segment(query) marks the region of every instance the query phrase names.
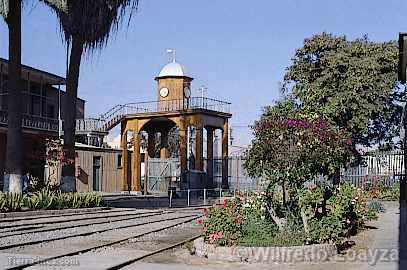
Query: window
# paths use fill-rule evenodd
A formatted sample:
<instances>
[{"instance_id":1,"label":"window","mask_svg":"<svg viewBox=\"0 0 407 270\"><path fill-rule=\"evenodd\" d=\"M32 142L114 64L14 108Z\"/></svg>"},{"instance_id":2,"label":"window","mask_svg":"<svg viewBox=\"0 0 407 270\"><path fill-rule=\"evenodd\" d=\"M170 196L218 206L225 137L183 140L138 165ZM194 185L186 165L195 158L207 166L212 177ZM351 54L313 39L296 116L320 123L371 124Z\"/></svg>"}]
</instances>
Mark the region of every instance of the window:
<instances>
[{"instance_id":1,"label":"window","mask_svg":"<svg viewBox=\"0 0 407 270\"><path fill-rule=\"evenodd\" d=\"M31 96L31 112L30 110L31 115L40 115L41 109L41 101L39 96Z\"/></svg>"},{"instance_id":2,"label":"window","mask_svg":"<svg viewBox=\"0 0 407 270\"><path fill-rule=\"evenodd\" d=\"M8 99L7 95L0 95L0 110L6 111L8 108Z\"/></svg>"},{"instance_id":3,"label":"window","mask_svg":"<svg viewBox=\"0 0 407 270\"><path fill-rule=\"evenodd\" d=\"M8 76L4 74L3 73L0 87L0 93L8 93Z\"/></svg>"},{"instance_id":4,"label":"window","mask_svg":"<svg viewBox=\"0 0 407 270\"><path fill-rule=\"evenodd\" d=\"M122 168L122 154L117 154L116 163L118 169Z\"/></svg>"},{"instance_id":5,"label":"window","mask_svg":"<svg viewBox=\"0 0 407 270\"><path fill-rule=\"evenodd\" d=\"M30 82L30 92L33 94L37 95L41 95L41 85L38 83L34 82Z\"/></svg>"},{"instance_id":6,"label":"window","mask_svg":"<svg viewBox=\"0 0 407 270\"><path fill-rule=\"evenodd\" d=\"M45 98L41 98L41 103L42 111L41 109L42 115L40 116L44 117L47 117L47 108L46 104L47 106L46 100Z\"/></svg>"},{"instance_id":7,"label":"window","mask_svg":"<svg viewBox=\"0 0 407 270\"><path fill-rule=\"evenodd\" d=\"M94 156L93 159L93 191L102 191L102 183L101 166L101 157L99 156Z\"/></svg>"},{"instance_id":8,"label":"window","mask_svg":"<svg viewBox=\"0 0 407 270\"><path fill-rule=\"evenodd\" d=\"M47 114L47 118L51 118L53 119L58 118L55 115L55 106L52 104L47 104L47 111L45 112L47 112L46 116Z\"/></svg>"}]
</instances>

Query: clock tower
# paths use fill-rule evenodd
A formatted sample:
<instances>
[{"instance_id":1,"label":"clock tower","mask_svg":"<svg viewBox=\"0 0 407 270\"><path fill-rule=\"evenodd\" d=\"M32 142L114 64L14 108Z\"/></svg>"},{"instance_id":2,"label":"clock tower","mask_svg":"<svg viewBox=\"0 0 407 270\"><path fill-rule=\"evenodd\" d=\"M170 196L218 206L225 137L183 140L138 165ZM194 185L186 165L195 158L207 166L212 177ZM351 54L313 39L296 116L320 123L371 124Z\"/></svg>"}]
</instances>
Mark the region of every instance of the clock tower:
<instances>
[{"instance_id":1,"label":"clock tower","mask_svg":"<svg viewBox=\"0 0 407 270\"><path fill-rule=\"evenodd\" d=\"M158 101L180 100L189 99L191 95L191 82L193 78L187 75L184 67L176 61L174 56L173 61L164 66L157 77L155 79L157 82L158 97Z\"/></svg>"}]
</instances>

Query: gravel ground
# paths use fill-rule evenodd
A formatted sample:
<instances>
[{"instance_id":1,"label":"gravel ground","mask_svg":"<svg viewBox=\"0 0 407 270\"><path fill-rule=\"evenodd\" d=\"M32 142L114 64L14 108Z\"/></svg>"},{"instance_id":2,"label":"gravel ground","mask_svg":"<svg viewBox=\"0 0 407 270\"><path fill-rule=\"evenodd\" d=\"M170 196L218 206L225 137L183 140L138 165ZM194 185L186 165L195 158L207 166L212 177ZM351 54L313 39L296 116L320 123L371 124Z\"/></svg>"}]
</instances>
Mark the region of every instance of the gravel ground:
<instances>
[{"instance_id":1,"label":"gravel ground","mask_svg":"<svg viewBox=\"0 0 407 270\"><path fill-rule=\"evenodd\" d=\"M161 215L142 218L138 218L133 220L115 222L104 224L85 226L87 227L72 228L55 231L46 232L38 233L30 233L14 236L0 238L0 246L2 246L19 243L24 243L30 241L37 241L46 239L50 239L67 236L74 235L81 233L93 232L99 230L111 229L117 234L118 231L122 232L123 231L132 230L132 228L123 229L117 230L112 229L125 226L137 226L137 224L142 224L146 222L157 221L162 220L168 218L173 218L182 216L191 215L187 212L181 214L177 213L163 214ZM96 234L95 235L108 234L112 232L107 230L107 232ZM91 238L94 235L90 235L85 237ZM65 240L59 240L62 241L70 241L67 239Z\"/></svg>"},{"instance_id":2,"label":"gravel ground","mask_svg":"<svg viewBox=\"0 0 407 270\"><path fill-rule=\"evenodd\" d=\"M179 222L191 220L189 218L182 218L176 220L150 224L137 227L137 228L119 230L86 237L80 237L69 239L69 241L55 241L50 243L28 247L22 249L10 250L6 253L0 253L0 268L7 263L7 259L1 259L11 255L9 254L34 257L35 256L44 256L44 257L61 254L80 249L89 248L90 246L99 245L109 242L125 238L134 235L134 236L149 232L179 223ZM112 252L112 249L105 249L103 248L98 251L88 252L77 256L65 257L71 261L77 261L80 265L74 265L64 268L57 268L60 269L93 269L97 270L106 268L128 260L136 256L143 255L149 251L131 249L126 252L118 253ZM40 269L44 270L51 269L56 269L51 266L49 268L42 265L28 268L29 269ZM126 248L129 242L124 244ZM119 246L121 245L116 245L116 250Z\"/></svg>"},{"instance_id":3,"label":"gravel ground","mask_svg":"<svg viewBox=\"0 0 407 270\"><path fill-rule=\"evenodd\" d=\"M72 221L68 221L61 223L42 225L27 226L15 228L14 230L8 231L5 229L0 232L0 237L3 238L8 237L28 234L35 233L41 233L46 230L53 230L57 229L61 231L71 228L75 226L80 226L84 228L91 225L101 225L114 222L118 222L128 220L143 218L149 216L155 215L159 215L162 213L145 213L147 214L139 213L131 214L122 215L118 217L112 217L108 216L104 217L100 217L89 219ZM94 224L99 223L101 224Z\"/></svg>"},{"instance_id":4,"label":"gravel ground","mask_svg":"<svg viewBox=\"0 0 407 270\"><path fill-rule=\"evenodd\" d=\"M154 212L155 211L142 210L138 210L132 209L130 210L126 209L124 210L109 212L105 212L87 213L78 215L58 216L39 218L34 217L34 219L16 220L18 221L11 220L7 222L0 222L0 230L6 230L13 227L37 225L51 224L52 222L65 221L70 221L81 220L85 218L102 218L111 216L112 217L120 215L133 214L139 214L143 213Z\"/></svg>"}]
</instances>

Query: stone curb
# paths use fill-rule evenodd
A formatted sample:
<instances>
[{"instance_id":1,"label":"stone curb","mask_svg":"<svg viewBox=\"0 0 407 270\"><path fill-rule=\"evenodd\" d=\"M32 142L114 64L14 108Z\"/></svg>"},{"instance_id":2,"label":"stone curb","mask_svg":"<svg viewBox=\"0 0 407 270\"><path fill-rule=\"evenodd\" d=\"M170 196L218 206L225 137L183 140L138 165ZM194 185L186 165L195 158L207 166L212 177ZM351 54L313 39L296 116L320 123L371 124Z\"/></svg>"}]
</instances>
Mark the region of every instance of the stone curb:
<instances>
[{"instance_id":1,"label":"stone curb","mask_svg":"<svg viewBox=\"0 0 407 270\"><path fill-rule=\"evenodd\" d=\"M92 212L112 209L109 207L94 207L96 208L91 208L71 209L49 210L35 210L31 211L31 210L15 212L0 213L0 218L5 218L24 217L34 216L47 215L54 215L67 214L86 213L90 213Z\"/></svg>"},{"instance_id":2,"label":"stone curb","mask_svg":"<svg viewBox=\"0 0 407 270\"><path fill-rule=\"evenodd\" d=\"M208 258L209 260L229 262L267 263L287 263L310 262L321 262L329 260L329 258L337 255L337 249L335 244L322 244L301 246L283 247L245 247L241 246L227 247L221 247L205 243L203 237L202 237L195 240L194 241L195 252L197 256Z\"/></svg>"}]
</instances>

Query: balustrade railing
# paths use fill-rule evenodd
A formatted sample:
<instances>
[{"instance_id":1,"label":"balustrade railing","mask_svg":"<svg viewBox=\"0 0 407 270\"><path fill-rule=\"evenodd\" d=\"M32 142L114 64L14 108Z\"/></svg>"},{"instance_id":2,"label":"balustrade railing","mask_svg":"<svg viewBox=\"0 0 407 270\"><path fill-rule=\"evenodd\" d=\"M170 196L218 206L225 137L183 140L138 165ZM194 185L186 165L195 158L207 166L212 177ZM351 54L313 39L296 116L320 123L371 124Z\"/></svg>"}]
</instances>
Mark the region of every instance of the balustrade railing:
<instances>
[{"instance_id":1,"label":"balustrade railing","mask_svg":"<svg viewBox=\"0 0 407 270\"><path fill-rule=\"evenodd\" d=\"M35 129L39 130L50 131L58 131L58 120L54 119L45 118L43 117L24 114L23 113L22 120L22 127L25 128ZM8 113L5 111L0 111L0 124L8 125Z\"/></svg>"}]
</instances>

